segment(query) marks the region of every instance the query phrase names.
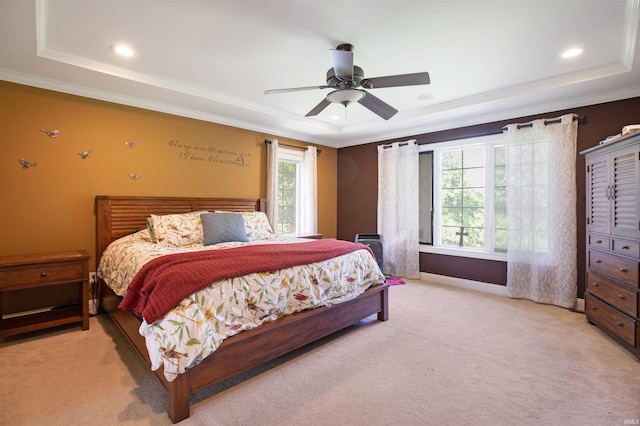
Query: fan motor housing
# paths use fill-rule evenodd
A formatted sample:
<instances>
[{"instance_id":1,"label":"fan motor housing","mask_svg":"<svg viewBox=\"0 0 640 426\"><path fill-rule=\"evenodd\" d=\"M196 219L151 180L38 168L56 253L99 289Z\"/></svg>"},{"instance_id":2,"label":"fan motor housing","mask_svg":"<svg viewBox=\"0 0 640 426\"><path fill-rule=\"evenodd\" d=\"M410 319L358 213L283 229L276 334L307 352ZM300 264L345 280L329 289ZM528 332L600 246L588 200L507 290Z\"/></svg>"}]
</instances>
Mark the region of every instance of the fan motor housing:
<instances>
[{"instance_id":1,"label":"fan motor housing","mask_svg":"<svg viewBox=\"0 0 640 426\"><path fill-rule=\"evenodd\" d=\"M334 68L330 68L325 75L327 76L326 81L327 85L333 87L342 89L347 88L352 88L359 87L364 79L364 74L363 69L355 65L353 67L353 79L350 81L344 81L336 77Z\"/></svg>"}]
</instances>

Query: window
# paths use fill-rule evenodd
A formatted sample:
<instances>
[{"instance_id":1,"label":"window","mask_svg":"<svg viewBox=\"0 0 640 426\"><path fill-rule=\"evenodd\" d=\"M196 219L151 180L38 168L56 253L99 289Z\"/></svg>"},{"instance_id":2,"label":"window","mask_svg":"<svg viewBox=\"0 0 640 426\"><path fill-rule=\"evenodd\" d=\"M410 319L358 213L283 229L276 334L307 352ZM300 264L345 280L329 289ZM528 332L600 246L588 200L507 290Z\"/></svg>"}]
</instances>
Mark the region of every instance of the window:
<instances>
[{"instance_id":1,"label":"window","mask_svg":"<svg viewBox=\"0 0 640 426\"><path fill-rule=\"evenodd\" d=\"M487 252L506 251L506 160L504 143L500 134L487 137L470 139L428 146L421 146L420 173L420 187L421 243L428 243L427 238L423 238L423 234L432 236L433 246L438 247ZM430 163L427 157L423 160L421 155L431 153L433 158ZM429 212L426 206L432 203L433 213ZM422 229L430 226L430 233ZM431 194L427 188L433 189Z\"/></svg>"},{"instance_id":2,"label":"window","mask_svg":"<svg viewBox=\"0 0 640 426\"><path fill-rule=\"evenodd\" d=\"M275 227L275 232L279 234L291 234L299 232L300 216L302 209L300 204L302 199L301 193L302 171L304 164L304 151L281 148L278 155L278 222Z\"/></svg>"},{"instance_id":3,"label":"window","mask_svg":"<svg viewBox=\"0 0 640 426\"><path fill-rule=\"evenodd\" d=\"M483 145L466 148L457 148L438 152L440 179L439 189L440 195L440 217L439 226L440 236L439 241L442 245L451 246L484 248L485 234L485 158Z\"/></svg>"},{"instance_id":4,"label":"window","mask_svg":"<svg viewBox=\"0 0 640 426\"><path fill-rule=\"evenodd\" d=\"M504 145L496 145L493 152L494 164L494 188L493 186L494 200L493 204L494 212L493 218L494 244L494 251L507 252L507 187L506 164L506 149Z\"/></svg>"},{"instance_id":5,"label":"window","mask_svg":"<svg viewBox=\"0 0 640 426\"><path fill-rule=\"evenodd\" d=\"M433 150L419 153L419 190L420 194L419 199L419 242L422 244L433 244L432 232L433 226Z\"/></svg>"}]
</instances>

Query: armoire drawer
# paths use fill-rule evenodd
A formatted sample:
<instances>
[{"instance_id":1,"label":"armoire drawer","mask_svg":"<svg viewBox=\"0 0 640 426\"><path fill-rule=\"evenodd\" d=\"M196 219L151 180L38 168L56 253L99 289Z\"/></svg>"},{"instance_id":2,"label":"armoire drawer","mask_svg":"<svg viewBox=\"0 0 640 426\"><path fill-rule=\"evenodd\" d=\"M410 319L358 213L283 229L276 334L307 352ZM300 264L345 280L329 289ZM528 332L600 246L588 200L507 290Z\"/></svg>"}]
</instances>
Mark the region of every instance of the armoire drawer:
<instances>
[{"instance_id":1,"label":"armoire drawer","mask_svg":"<svg viewBox=\"0 0 640 426\"><path fill-rule=\"evenodd\" d=\"M626 256L632 257L637 259L640 258L640 241L622 239L617 237L612 237L610 249L611 253L620 254Z\"/></svg>"},{"instance_id":2,"label":"armoire drawer","mask_svg":"<svg viewBox=\"0 0 640 426\"><path fill-rule=\"evenodd\" d=\"M599 249L603 251L609 251L610 243L610 237L605 235L589 233L587 237L587 241L589 248L594 248Z\"/></svg>"},{"instance_id":3,"label":"armoire drawer","mask_svg":"<svg viewBox=\"0 0 640 426\"><path fill-rule=\"evenodd\" d=\"M593 250L589 250L588 257L588 266L590 270L602 273L618 280L635 288L639 288L638 281L638 262Z\"/></svg>"},{"instance_id":4,"label":"armoire drawer","mask_svg":"<svg viewBox=\"0 0 640 426\"><path fill-rule=\"evenodd\" d=\"M638 317L638 308L640 296L639 292L618 285L605 279L591 273L587 273L587 291L597 296L601 299L607 302L616 308L621 310L633 317Z\"/></svg>"},{"instance_id":5,"label":"armoire drawer","mask_svg":"<svg viewBox=\"0 0 640 426\"><path fill-rule=\"evenodd\" d=\"M590 293L586 293L585 298L585 307L587 319L595 322L609 330L631 345L636 346L636 321L603 302Z\"/></svg>"}]
</instances>

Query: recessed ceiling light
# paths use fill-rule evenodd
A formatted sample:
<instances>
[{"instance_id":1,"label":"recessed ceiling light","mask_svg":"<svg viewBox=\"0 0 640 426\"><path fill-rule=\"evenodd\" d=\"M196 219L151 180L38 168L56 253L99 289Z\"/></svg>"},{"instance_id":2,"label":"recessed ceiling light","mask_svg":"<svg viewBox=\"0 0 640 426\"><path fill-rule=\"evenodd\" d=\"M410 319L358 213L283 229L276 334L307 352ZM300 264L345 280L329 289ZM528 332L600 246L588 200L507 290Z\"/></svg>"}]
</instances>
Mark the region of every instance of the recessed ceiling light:
<instances>
[{"instance_id":1,"label":"recessed ceiling light","mask_svg":"<svg viewBox=\"0 0 640 426\"><path fill-rule=\"evenodd\" d=\"M564 51L561 55L561 57L566 59L575 57L583 53L585 49L581 48L574 48Z\"/></svg>"},{"instance_id":2,"label":"recessed ceiling light","mask_svg":"<svg viewBox=\"0 0 640 426\"><path fill-rule=\"evenodd\" d=\"M340 120L341 117L337 115L332 115L331 118L333 120Z\"/></svg>"},{"instance_id":3,"label":"recessed ceiling light","mask_svg":"<svg viewBox=\"0 0 640 426\"><path fill-rule=\"evenodd\" d=\"M135 55L135 51L129 46L124 44L115 44L110 46L110 49L114 52L121 56L126 57L131 57Z\"/></svg>"}]
</instances>

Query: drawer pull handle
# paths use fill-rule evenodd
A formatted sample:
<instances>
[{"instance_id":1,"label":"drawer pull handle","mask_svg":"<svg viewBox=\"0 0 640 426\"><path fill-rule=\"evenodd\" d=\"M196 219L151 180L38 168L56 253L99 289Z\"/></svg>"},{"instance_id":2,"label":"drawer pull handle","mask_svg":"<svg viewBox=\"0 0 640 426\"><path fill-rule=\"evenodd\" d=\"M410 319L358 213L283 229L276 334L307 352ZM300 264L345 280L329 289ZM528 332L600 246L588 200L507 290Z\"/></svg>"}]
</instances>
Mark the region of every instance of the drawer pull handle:
<instances>
[{"instance_id":1,"label":"drawer pull handle","mask_svg":"<svg viewBox=\"0 0 640 426\"><path fill-rule=\"evenodd\" d=\"M598 240L597 239L596 244L602 244L602 240Z\"/></svg>"},{"instance_id":2,"label":"drawer pull handle","mask_svg":"<svg viewBox=\"0 0 640 426\"><path fill-rule=\"evenodd\" d=\"M595 282L592 282L592 286L596 287L599 286L599 283Z\"/></svg>"},{"instance_id":3,"label":"drawer pull handle","mask_svg":"<svg viewBox=\"0 0 640 426\"><path fill-rule=\"evenodd\" d=\"M47 273L45 272L41 272L40 276L41 278L45 278L47 277Z\"/></svg>"},{"instance_id":4,"label":"drawer pull handle","mask_svg":"<svg viewBox=\"0 0 640 426\"><path fill-rule=\"evenodd\" d=\"M627 250L630 248L628 247L630 246L626 245L622 247L622 249Z\"/></svg>"},{"instance_id":5,"label":"drawer pull handle","mask_svg":"<svg viewBox=\"0 0 640 426\"><path fill-rule=\"evenodd\" d=\"M617 326L622 327L623 325L623 323L619 321L617 321L616 324Z\"/></svg>"},{"instance_id":6,"label":"drawer pull handle","mask_svg":"<svg viewBox=\"0 0 640 426\"><path fill-rule=\"evenodd\" d=\"M625 298L623 295L619 294L618 293L617 298L620 300L624 300Z\"/></svg>"},{"instance_id":7,"label":"drawer pull handle","mask_svg":"<svg viewBox=\"0 0 640 426\"><path fill-rule=\"evenodd\" d=\"M627 272L627 269L625 268L619 268L619 271L625 273L623 272Z\"/></svg>"},{"instance_id":8,"label":"drawer pull handle","mask_svg":"<svg viewBox=\"0 0 640 426\"><path fill-rule=\"evenodd\" d=\"M602 262L601 260L596 260L595 263L598 264Z\"/></svg>"},{"instance_id":9,"label":"drawer pull handle","mask_svg":"<svg viewBox=\"0 0 640 426\"><path fill-rule=\"evenodd\" d=\"M593 305L591 305L591 309L593 310L597 310L597 307Z\"/></svg>"}]
</instances>

